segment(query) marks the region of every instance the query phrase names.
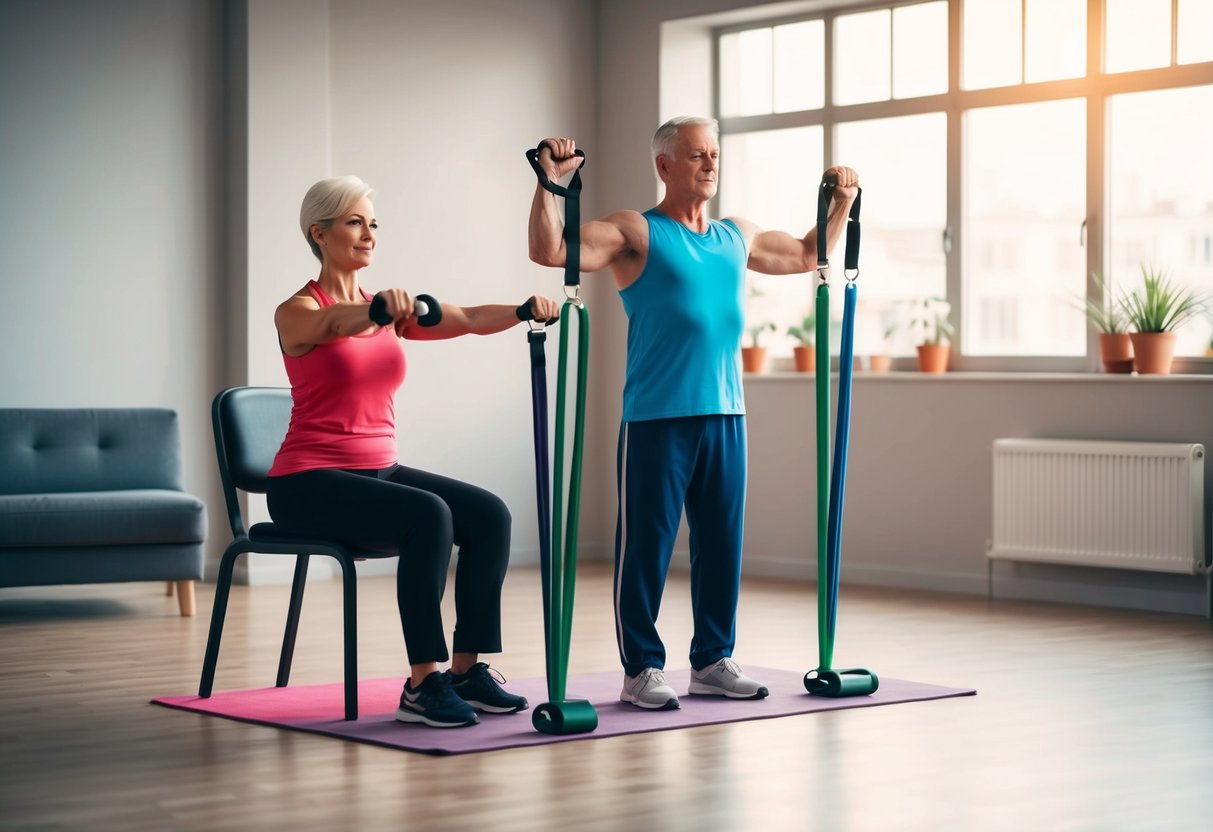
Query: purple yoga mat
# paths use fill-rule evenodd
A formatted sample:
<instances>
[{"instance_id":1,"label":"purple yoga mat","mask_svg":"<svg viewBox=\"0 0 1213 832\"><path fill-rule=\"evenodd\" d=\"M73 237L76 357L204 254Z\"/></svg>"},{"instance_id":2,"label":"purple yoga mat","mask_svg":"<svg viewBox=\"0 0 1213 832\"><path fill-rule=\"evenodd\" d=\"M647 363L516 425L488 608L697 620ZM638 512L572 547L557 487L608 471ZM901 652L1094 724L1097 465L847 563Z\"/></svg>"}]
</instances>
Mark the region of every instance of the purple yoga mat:
<instances>
[{"instance_id":1,"label":"purple yoga mat","mask_svg":"<svg viewBox=\"0 0 1213 832\"><path fill-rule=\"evenodd\" d=\"M689 681L689 669L667 671L667 679L680 694L681 709L669 711L646 711L618 701L622 678L619 670L570 677L566 688L567 699L589 699L598 714L599 724L594 732L559 736L538 733L531 725L531 710L547 700L546 680L538 678L507 682L506 689L528 697L532 709L507 715L481 714L481 724L457 729L437 729L393 720L404 678L369 679L359 681L359 720L343 721L343 685L339 683L220 692L206 699L195 696L165 696L151 700L157 705L427 754L458 754L756 719L972 695L977 691L881 677L878 691L869 696L829 699L807 695L803 686L803 672L751 667L746 672L768 686L771 695L761 700L740 700L684 695Z\"/></svg>"}]
</instances>

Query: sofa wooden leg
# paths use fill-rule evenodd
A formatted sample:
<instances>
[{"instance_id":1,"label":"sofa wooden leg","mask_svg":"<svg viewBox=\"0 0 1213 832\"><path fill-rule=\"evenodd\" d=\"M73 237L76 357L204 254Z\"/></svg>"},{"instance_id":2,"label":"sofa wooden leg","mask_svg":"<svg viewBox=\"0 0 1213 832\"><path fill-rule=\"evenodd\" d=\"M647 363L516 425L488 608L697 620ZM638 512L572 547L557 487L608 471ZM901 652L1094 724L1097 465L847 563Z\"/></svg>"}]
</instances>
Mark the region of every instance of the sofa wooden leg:
<instances>
[{"instance_id":1,"label":"sofa wooden leg","mask_svg":"<svg viewBox=\"0 0 1213 832\"><path fill-rule=\"evenodd\" d=\"M180 614L183 616L194 616L196 611L195 606L194 580L181 580L176 582Z\"/></svg>"},{"instance_id":2,"label":"sofa wooden leg","mask_svg":"<svg viewBox=\"0 0 1213 832\"><path fill-rule=\"evenodd\" d=\"M170 598L174 592L174 581L166 581L166 590L165 595Z\"/></svg>"}]
</instances>

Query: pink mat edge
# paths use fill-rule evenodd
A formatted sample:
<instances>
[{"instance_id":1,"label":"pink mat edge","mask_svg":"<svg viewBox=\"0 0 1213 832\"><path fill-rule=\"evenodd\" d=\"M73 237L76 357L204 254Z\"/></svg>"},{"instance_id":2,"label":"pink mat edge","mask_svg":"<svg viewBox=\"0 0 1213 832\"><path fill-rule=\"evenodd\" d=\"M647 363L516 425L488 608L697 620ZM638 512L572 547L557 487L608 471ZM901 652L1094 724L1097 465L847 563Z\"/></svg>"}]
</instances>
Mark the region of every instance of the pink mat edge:
<instances>
[{"instance_id":1,"label":"pink mat edge","mask_svg":"<svg viewBox=\"0 0 1213 832\"><path fill-rule=\"evenodd\" d=\"M543 734L533 729L514 735L514 739L490 741L479 747L469 747L464 737L471 737L457 730L422 729L427 733L410 737L411 742L385 741L348 730L324 727L327 723L347 729L375 724L390 715L392 711L369 713L362 709L358 720L351 722L340 719L317 721L297 721L275 720L254 716L242 716L221 710L225 699L240 695L284 690L274 686L218 692L207 699L195 695L171 695L152 698L149 703L175 710L222 718L236 722L323 736L397 750L439 756L452 756L586 739L605 738L738 722L800 716L825 710L848 710L977 695L976 689L950 687L888 677L881 679L881 687L886 691L888 685L909 685L921 689L917 693L889 700L847 698L846 704L812 710L797 710L772 713L750 713L730 719L713 719L685 724L659 724L648 727L564 735ZM314 688L342 688L340 681L296 686L289 689L296 694ZM400 684L399 677L360 680L360 695L367 685L388 683ZM581 680L591 679L603 673L591 673L569 678L569 690L571 695ZM543 683L544 679L526 679L523 683ZM601 709L612 703L594 702L595 707ZM418 742L428 736L435 745ZM835 703L842 700L814 700ZM487 716L488 721L503 717ZM784 669L775 673L794 673ZM214 703L214 707L206 707L207 702ZM931 688L928 693L920 688Z\"/></svg>"}]
</instances>

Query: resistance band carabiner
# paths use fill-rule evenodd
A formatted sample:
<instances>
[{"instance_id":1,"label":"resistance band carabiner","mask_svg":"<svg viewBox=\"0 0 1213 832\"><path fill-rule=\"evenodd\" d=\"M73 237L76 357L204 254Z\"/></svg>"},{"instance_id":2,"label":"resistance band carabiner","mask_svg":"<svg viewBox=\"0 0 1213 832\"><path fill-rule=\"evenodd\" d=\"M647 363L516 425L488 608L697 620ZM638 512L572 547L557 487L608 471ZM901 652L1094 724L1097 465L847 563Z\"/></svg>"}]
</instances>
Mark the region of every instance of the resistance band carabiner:
<instances>
[{"instance_id":1,"label":"resistance band carabiner","mask_svg":"<svg viewBox=\"0 0 1213 832\"><path fill-rule=\"evenodd\" d=\"M554 465L550 464L548 453L546 362L544 351L545 332L533 328L527 335L531 346L532 390L541 575L543 598L548 701L536 707L531 720L534 727L542 733L562 735L594 731L598 723L597 713L587 699L566 699L567 670L573 615L589 347L589 315L578 291L580 278L579 255L580 243L579 198L581 189L580 168L575 172L568 188L551 183L538 162L539 147L526 154L544 189L565 197L565 290L567 299L562 308L557 377ZM564 482L569 328L575 309L578 320L577 368L574 395L574 421L571 457L569 461L567 515L564 506Z\"/></svg>"},{"instance_id":2,"label":"resistance band carabiner","mask_svg":"<svg viewBox=\"0 0 1213 832\"><path fill-rule=\"evenodd\" d=\"M847 223L846 236L844 308L839 359L839 393L831 471L829 409L830 360L829 343L829 270L826 233L828 208L836 183L823 179L819 193L817 222L818 272L820 280L815 299L817 358L816 365L817 485L818 638L819 667L805 674L804 685L809 694L831 697L870 695L878 689L879 681L875 673L861 668L838 670L832 669L841 560L841 537L850 423L854 352L854 323L857 295L856 280L858 276L860 191L853 203Z\"/></svg>"}]
</instances>

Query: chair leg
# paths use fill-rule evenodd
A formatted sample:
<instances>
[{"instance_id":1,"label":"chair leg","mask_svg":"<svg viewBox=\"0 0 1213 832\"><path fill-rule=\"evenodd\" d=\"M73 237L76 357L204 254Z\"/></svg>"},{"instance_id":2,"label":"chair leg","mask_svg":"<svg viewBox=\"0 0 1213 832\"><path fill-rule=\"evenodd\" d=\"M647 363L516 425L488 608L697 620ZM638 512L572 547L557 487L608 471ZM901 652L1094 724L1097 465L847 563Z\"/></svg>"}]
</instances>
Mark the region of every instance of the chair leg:
<instances>
[{"instance_id":1,"label":"chair leg","mask_svg":"<svg viewBox=\"0 0 1213 832\"><path fill-rule=\"evenodd\" d=\"M345 718L350 722L358 719L358 687L357 608L357 575L353 561L346 558L338 558L342 568L343 591L344 667Z\"/></svg>"},{"instance_id":2,"label":"chair leg","mask_svg":"<svg viewBox=\"0 0 1213 832\"><path fill-rule=\"evenodd\" d=\"M305 553L297 556L288 609L287 619L281 651L276 684L279 688L287 686L291 668L297 633L310 556Z\"/></svg>"},{"instance_id":3,"label":"chair leg","mask_svg":"<svg viewBox=\"0 0 1213 832\"><path fill-rule=\"evenodd\" d=\"M199 687L199 697L209 698L212 691L222 633L230 591L235 560L241 552L237 550L228 550L223 556L216 581L216 588L203 669Z\"/></svg>"},{"instance_id":4,"label":"chair leg","mask_svg":"<svg viewBox=\"0 0 1213 832\"><path fill-rule=\"evenodd\" d=\"M194 616L196 611L194 585L194 581L190 580L181 580L176 582L177 593L180 613L182 617L187 617Z\"/></svg>"}]
</instances>

